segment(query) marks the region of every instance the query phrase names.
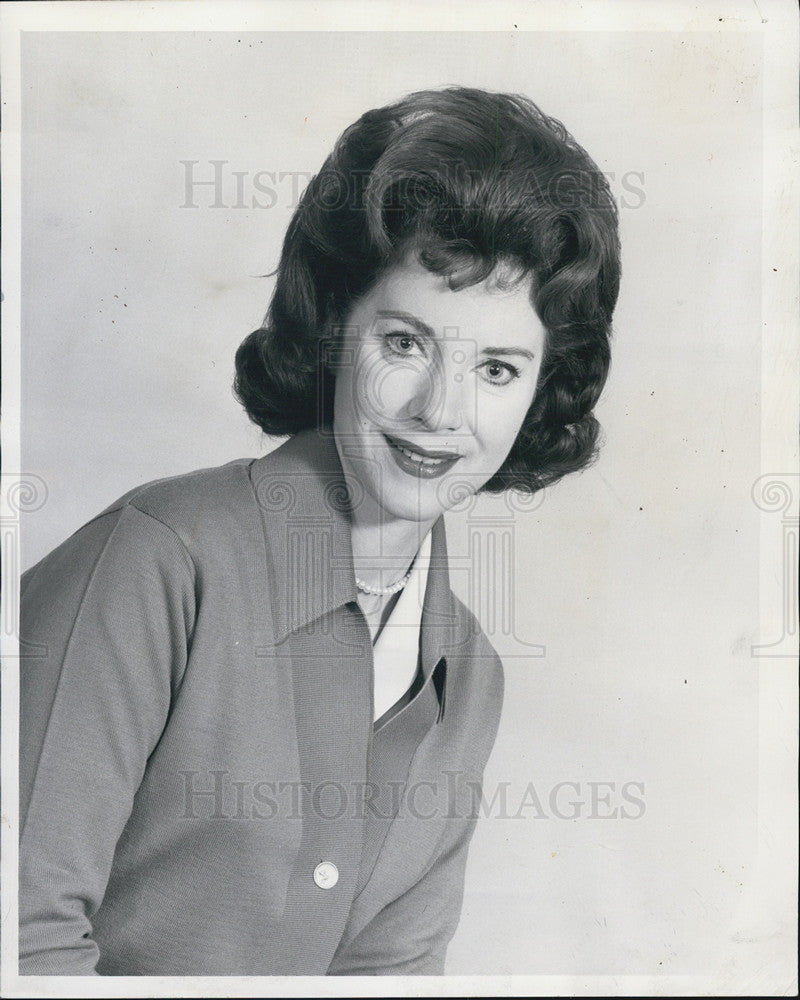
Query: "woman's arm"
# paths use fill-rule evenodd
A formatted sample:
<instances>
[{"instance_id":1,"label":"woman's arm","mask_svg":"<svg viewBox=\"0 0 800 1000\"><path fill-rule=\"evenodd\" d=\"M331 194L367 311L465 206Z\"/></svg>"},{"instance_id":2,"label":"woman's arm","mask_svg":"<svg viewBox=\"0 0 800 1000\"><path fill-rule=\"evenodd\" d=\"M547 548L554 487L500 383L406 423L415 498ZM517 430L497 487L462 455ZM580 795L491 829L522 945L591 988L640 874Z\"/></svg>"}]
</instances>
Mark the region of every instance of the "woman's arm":
<instances>
[{"instance_id":1,"label":"woman's arm","mask_svg":"<svg viewBox=\"0 0 800 1000\"><path fill-rule=\"evenodd\" d=\"M99 954L92 936L92 916L102 901L118 841L129 816L148 758L164 729L174 688L184 669L194 610L193 565L181 541L169 527L129 505L96 518L23 576L20 635L28 654L21 661L20 809L20 974L93 974Z\"/></svg>"}]
</instances>

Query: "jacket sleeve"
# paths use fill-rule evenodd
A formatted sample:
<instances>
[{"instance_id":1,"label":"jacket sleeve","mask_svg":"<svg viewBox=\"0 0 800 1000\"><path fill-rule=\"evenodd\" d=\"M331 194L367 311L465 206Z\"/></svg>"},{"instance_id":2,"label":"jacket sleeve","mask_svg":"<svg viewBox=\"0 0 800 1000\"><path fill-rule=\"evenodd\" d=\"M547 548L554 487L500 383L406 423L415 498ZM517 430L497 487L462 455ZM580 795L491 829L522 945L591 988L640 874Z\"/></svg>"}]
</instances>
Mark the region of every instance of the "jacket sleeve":
<instances>
[{"instance_id":1,"label":"jacket sleeve","mask_svg":"<svg viewBox=\"0 0 800 1000\"><path fill-rule=\"evenodd\" d=\"M20 639L26 654L20 662L20 974L93 974L100 953L92 937L92 916L103 900L117 842L130 814L147 761L165 726L173 691L183 671L194 610L193 566L185 547L172 529L130 505L92 521L22 577Z\"/></svg>"},{"instance_id":2,"label":"jacket sleeve","mask_svg":"<svg viewBox=\"0 0 800 1000\"><path fill-rule=\"evenodd\" d=\"M457 927L462 906L466 865L469 846L476 822L474 817L460 819L449 824L442 845L433 862L422 877L403 894L389 903L351 940L339 947L328 971L328 975L440 975L444 973L446 949Z\"/></svg>"}]
</instances>

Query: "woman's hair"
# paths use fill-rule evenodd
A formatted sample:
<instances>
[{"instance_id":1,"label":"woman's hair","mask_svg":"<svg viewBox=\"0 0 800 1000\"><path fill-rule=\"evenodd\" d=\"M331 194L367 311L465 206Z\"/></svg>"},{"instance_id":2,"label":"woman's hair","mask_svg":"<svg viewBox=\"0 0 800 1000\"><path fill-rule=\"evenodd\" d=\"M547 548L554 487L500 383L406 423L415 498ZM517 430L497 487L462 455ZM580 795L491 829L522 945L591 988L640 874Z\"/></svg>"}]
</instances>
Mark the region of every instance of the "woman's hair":
<instances>
[{"instance_id":1,"label":"woman's hair","mask_svg":"<svg viewBox=\"0 0 800 1000\"><path fill-rule=\"evenodd\" d=\"M545 115L526 97L461 88L417 92L394 104L366 113L343 133L330 156L304 192L285 236L273 297L263 325L245 340L237 351L235 391L253 421L269 434L284 435L332 421L333 377L324 352L356 301L373 286L384 271L413 252L430 272L447 277L453 290L482 281L501 263L511 263L520 277L532 272L532 304L546 331L545 349L535 396L507 460L482 489L494 493L511 488L531 493L586 465L594 455L600 426L591 413L606 380L610 359L609 338L620 273L617 210L604 175L559 122Z\"/></svg>"}]
</instances>

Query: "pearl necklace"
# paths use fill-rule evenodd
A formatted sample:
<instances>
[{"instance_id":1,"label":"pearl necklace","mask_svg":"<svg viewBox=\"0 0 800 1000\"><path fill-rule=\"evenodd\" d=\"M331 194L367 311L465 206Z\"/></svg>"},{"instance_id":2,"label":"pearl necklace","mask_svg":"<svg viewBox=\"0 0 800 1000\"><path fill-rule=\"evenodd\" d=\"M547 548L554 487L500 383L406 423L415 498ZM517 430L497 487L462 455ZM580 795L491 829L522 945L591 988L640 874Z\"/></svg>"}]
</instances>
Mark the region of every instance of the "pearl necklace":
<instances>
[{"instance_id":1,"label":"pearl necklace","mask_svg":"<svg viewBox=\"0 0 800 1000\"><path fill-rule=\"evenodd\" d=\"M405 587L411 575L412 569L409 569L402 579L392 585L385 587L374 587L369 585L356 576L355 581L358 589L363 593L374 596L390 596L395 594Z\"/></svg>"}]
</instances>

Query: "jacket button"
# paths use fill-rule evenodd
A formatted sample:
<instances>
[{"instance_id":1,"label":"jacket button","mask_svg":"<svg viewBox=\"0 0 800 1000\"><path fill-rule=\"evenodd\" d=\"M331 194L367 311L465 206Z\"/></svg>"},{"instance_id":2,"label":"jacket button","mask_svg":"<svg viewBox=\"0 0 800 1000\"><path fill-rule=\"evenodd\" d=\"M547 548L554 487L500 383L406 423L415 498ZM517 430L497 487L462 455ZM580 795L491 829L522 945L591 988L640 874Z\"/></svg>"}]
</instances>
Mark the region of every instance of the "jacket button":
<instances>
[{"instance_id":1,"label":"jacket button","mask_svg":"<svg viewBox=\"0 0 800 1000\"><path fill-rule=\"evenodd\" d=\"M314 880L317 886L324 889L328 889L333 887L337 884L339 877L338 869L333 862L323 861L316 866L313 875Z\"/></svg>"}]
</instances>

